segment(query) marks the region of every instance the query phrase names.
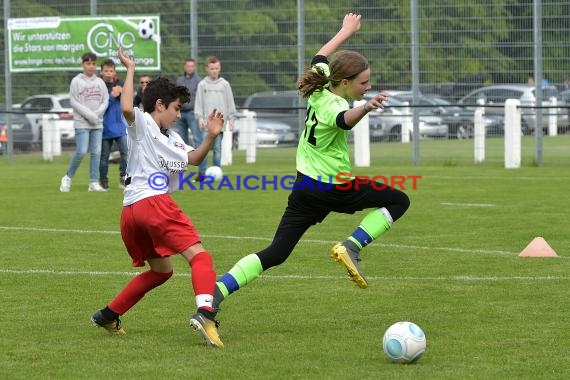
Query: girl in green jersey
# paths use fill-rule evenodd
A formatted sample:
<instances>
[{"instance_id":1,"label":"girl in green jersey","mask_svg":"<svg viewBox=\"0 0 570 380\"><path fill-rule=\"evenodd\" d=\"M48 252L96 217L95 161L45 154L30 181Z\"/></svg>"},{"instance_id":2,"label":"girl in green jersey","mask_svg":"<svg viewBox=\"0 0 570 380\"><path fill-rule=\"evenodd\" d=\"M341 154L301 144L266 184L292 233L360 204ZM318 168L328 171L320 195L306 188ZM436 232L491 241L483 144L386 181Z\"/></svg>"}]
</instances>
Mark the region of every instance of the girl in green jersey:
<instances>
[{"instance_id":1,"label":"girl in green jersey","mask_svg":"<svg viewBox=\"0 0 570 380\"><path fill-rule=\"evenodd\" d=\"M323 221L330 212L351 214L364 209L373 209L362 220L359 226L344 241L333 246L330 255L347 269L351 279L361 288L366 288L369 284L359 267L360 251L390 228L406 211L410 204L408 196L403 192L380 183L355 183L356 179L347 174L351 172L348 144L348 133L368 112L383 107L388 97L386 93L380 93L361 106L350 108L348 99L361 100L370 87L370 69L367 59L355 51L336 51L346 40L360 29L361 15L349 13L344 18L342 28L318 52L311 62L311 68L297 81L300 94L308 99L305 131L301 135L297 152L297 178L288 199L288 204L271 244L262 251L245 256L217 281L214 308L219 308L219 303L230 294L254 280L264 271L285 262L302 236L308 228ZM353 186L346 186L351 181Z\"/></svg>"}]
</instances>

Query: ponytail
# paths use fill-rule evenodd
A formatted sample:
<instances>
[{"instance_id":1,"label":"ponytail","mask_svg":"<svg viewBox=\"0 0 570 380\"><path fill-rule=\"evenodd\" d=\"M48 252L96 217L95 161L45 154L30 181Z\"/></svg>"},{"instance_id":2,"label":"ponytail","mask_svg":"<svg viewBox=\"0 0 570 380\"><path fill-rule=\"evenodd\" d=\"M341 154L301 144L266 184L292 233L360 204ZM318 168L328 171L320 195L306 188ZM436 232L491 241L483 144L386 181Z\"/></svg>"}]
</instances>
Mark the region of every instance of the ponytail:
<instances>
[{"instance_id":1,"label":"ponytail","mask_svg":"<svg viewBox=\"0 0 570 380\"><path fill-rule=\"evenodd\" d=\"M297 88L302 97L307 98L315 91L322 91L328 83L329 81L324 68L319 66L320 65L316 65L311 68L306 70L304 74L299 79L297 82Z\"/></svg>"}]
</instances>

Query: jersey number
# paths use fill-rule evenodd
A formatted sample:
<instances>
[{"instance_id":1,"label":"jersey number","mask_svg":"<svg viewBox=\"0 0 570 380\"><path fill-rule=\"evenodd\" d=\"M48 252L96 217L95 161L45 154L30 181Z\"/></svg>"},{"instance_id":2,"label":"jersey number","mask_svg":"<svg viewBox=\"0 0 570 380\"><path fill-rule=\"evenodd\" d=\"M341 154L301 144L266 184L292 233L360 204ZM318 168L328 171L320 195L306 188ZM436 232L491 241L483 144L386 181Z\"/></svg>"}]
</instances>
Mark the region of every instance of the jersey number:
<instances>
[{"instance_id":1,"label":"jersey number","mask_svg":"<svg viewBox=\"0 0 570 380\"><path fill-rule=\"evenodd\" d=\"M307 140L311 145L316 146L315 129L318 124L318 123L315 112L313 111L311 106L310 105L307 109L307 115L305 121L305 127L306 125L304 136L305 138L307 135L307 123L310 119L311 124L309 130L309 135Z\"/></svg>"}]
</instances>

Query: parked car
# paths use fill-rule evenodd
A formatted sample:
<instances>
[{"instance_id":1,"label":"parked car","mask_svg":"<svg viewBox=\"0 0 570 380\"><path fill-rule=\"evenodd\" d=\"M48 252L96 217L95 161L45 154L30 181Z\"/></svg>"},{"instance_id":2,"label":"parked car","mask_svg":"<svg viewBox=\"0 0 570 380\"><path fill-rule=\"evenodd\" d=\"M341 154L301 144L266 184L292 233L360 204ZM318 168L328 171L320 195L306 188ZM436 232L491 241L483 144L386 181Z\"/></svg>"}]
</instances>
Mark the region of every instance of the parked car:
<instances>
[{"instance_id":1,"label":"parked car","mask_svg":"<svg viewBox=\"0 0 570 380\"><path fill-rule=\"evenodd\" d=\"M5 109L0 109L0 136L5 136L6 141L8 136L8 119L10 118L12 128L13 148L24 151L28 151L31 147L33 136L31 125L29 121L24 114L20 113L19 110L12 110L6 113ZM6 150L6 144L8 141L4 142L4 137L0 141L0 154L3 154Z\"/></svg>"},{"instance_id":2,"label":"parked car","mask_svg":"<svg viewBox=\"0 0 570 380\"><path fill-rule=\"evenodd\" d=\"M289 125L285 123L268 119L258 118L255 119L256 127L256 147L263 147L293 146L297 144L297 132ZM245 138L243 134L239 135L241 131L243 133L244 113L241 113L236 121L233 133L233 145L235 149L242 148L245 143Z\"/></svg>"},{"instance_id":3,"label":"parked car","mask_svg":"<svg viewBox=\"0 0 570 380\"><path fill-rule=\"evenodd\" d=\"M247 110L256 112L257 116L257 120L269 120L284 123L288 125L297 133L304 129L303 123L306 112L306 100L299 95L297 91L271 91L269 92L259 92L252 94L246 98L242 108Z\"/></svg>"},{"instance_id":4,"label":"parked car","mask_svg":"<svg viewBox=\"0 0 570 380\"><path fill-rule=\"evenodd\" d=\"M443 123L449 125L449 137L459 139L473 137L474 133L474 110L465 109L452 104L448 101L436 95L418 94L418 107L421 115L438 116L442 118ZM504 117L501 115L484 115L483 120L485 126L486 136L500 136L504 135ZM390 95L400 100L413 105L413 93L410 91L388 91Z\"/></svg>"},{"instance_id":5,"label":"parked car","mask_svg":"<svg viewBox=\"0 0 570 380\"><path fill-rule=\"evenodd\" d=\"M371 141L401 141L401 136L402 126L408 118L411 121L412 113L406 114L406 104L400 100L394 97L389 97L385 108L372 111L368 114L369 118L369 132ZM419 115L419 132L420 138L448 138L449 126L443 122L440 116ZM374 93L366 93L363 100L370 100L374 95ZM412 130L410 130L410 138L412 138Z\"/></svg>"},{"instance_id":6,"label":"parked car","mask_svg":"<svg viewBox=\"0 0 570 380\"><path fill-rule=\"evenodd\" d=\"M235 148L243 147L244 138L242 133L240 137L240 126L243 122L247 111L255 112L256 132L256 147L271 147L296 145L298 140L298 136L305 113L305 100L295 91L269 91L254 93L247 97L240 112L236 121L236 126L233 137L233 144ZM299 115L303 118L300 123Z\"/></svg>"},{"instance_id":7,"label":"parked car","mask_svg":"<svg viewBox=\"0 0 570 380\"><path fill-rule=\"evenodd\" d=\"M33 135L32 143L39 144L42 139L42 121L44 115L54 118L61 135L62 144L67 144L74 143L75 133L73 125L73 110L70 103L70 98L68 93L60 94L43 94L31 96L26 99L18 106L30 121L32 127Z\"/></svg>"},{"instance_id":8,"label":"parked car","mask_svg":"<svg viewBox=\"0 0 570 380\"><path fill-rule=\"evenodd\" d=\"M507 99L519 99L521 104L521 127L524 134L533 134L536 128L537 118L536 104L535 87L530 85L514 84L503 84L483 87L473 91L467 95L460 99L458 103L464 105L466 109L473 111L479 106L493 106L491 107L485 107L485 115L504 115L504 105ZM545 133L548 127L548 115L553 112L557 114L557 122L559 130L565 130L569 123L568 113L566 112L564 100L559 97L559 92L555 86L547 86L542 89L543 106L548 106L552 104L550 100L551 97L556 97L559 108L543 110L542 127Z\"/></svg>"}]
</instances>

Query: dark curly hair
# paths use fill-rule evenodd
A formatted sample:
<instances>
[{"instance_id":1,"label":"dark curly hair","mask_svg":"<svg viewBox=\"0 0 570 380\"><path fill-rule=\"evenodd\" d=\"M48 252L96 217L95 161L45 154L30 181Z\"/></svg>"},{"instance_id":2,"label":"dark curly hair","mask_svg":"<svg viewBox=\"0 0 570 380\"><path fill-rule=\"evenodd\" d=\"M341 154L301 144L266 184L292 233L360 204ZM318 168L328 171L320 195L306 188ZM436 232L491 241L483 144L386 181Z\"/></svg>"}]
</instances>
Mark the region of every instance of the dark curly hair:
<instances>
[{"instance_id":1,"label":"dark curly hair","mask_svg":"<svg viewBox=\"0 0 570 380\"><path fill-rule=\"evenodd\" d=\"M182 105L190 100L190 94L188 90L185 86L178 86L167 78L162 77L158 77L149 82L142 95L142 104L145 112L152 113L155 109L156 101L160 99L164 103L165 107L168 107L170 103L178 99Z\"/></svg>"}]
</instances>

